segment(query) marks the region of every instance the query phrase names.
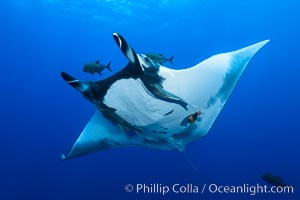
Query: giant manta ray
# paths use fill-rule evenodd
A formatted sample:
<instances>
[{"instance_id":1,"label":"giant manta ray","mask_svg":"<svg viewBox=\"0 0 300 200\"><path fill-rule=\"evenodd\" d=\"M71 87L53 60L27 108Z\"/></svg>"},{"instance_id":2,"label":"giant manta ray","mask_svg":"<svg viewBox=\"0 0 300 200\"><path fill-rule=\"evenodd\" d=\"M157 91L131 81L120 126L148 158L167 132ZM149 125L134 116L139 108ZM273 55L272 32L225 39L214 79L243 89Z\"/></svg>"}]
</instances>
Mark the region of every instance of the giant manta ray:
<instances>
[{"instance_id":1,"label":"giant manta ray","mask_svg":"<svg viewBox=\"0 0 300 200\"><path fill-rule=\"evenodd\" d=\"M183 151L187 144L207 134L241 76L247 65L256 52L266 44L268 40L263 41L236 51L216 55L190 68L179 70L170 69L154 62L144 54L136 54L133 49L120 34L114 33L113 38L129 62L122 70L103 80L95 81L80 81L64 72L60 73L65 81L80 92L98 108L67 155L62 155L63 160L81 156L96 151L118 147L129 146L138 146L166 150L176 150Z\"/></svg>"}]
</instances>

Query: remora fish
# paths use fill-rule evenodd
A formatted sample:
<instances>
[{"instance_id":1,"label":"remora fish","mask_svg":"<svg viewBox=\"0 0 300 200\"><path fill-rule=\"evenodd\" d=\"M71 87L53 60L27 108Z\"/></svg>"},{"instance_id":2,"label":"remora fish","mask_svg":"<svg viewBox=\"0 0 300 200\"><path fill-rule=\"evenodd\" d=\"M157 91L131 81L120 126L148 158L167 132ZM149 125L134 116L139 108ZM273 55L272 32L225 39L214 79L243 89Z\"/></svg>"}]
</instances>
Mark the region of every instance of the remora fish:
<instances>
[{"instance_id":1,"label":"remora fish","mask_svg":"<svg viewBox=\"0 0 300 200\"><path fill-rule=\"evenodd\" d=\"M152 61L159 64L164 64L162 63L169 61L173 66L173 60L174 56L169 57L171 58L166 58L163 54L157 53L148 53L144 55L148 56L151 60L152 58Z\"/></svg>"}]
</instances>

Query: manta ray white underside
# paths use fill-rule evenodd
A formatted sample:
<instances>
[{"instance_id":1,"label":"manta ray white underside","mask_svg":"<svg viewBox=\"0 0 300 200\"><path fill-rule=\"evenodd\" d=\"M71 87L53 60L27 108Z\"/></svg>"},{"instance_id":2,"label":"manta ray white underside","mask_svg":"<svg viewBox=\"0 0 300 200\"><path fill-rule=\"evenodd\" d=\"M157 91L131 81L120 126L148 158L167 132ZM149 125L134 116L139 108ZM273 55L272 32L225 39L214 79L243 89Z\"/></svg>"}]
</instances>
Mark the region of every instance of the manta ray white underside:
<instances>
[{"instance_id":1,"label":"manta ray white underside","mask_svg":"<svg viewBox=\"0 0 300 200\"><path fill-rule=\"evenodd\" d=\"M98 110L94 114L69 152L64 158L73 158L97 151L112 148L126 146L136 146L152 148L164 150L177 150L182 151L187 144L207 134L241 76L250 60L269 40L266 40L236 51L216 55L190 68L179 70L170 69L161 65L157 73L165 79L162 83L163 89L183 99L187 104L186 108L178 104L165 101L155 97L145 86L142 80L138 78L125 78L119 79L110 84L109 89L104 97L103 102L108 106L116 109L116 114L126 120L131 124L139 128L143 131L138 133L132 131L124 130L121 126L106 117ZM192 122L188 120L189 116L197 112L202 113ZM137 56L142 64L140 55ZM128 58L129 62L133 58Z\"/></svg>"}]
</instances>

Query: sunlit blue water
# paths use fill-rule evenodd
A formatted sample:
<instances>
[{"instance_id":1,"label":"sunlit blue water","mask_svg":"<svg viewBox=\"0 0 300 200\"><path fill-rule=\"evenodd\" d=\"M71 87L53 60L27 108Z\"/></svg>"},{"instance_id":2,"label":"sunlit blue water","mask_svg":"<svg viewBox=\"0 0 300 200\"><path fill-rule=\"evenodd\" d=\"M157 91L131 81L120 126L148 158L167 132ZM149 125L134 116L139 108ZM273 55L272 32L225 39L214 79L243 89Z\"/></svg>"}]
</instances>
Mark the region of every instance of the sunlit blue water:
<instances>
[{"instance_id":1,"label":"sunlit blue water","mask_svg":"<svg viewBox=\"0 0 300 200\"><path fill-rule=\"evenodd\" d=\"M143 0L139 1L113 0L70 1L56 0L5 0L0 2L0 38L1 88L0 193L0 199L74 199L160 199L162 194L144 194L126 193L124 188L127 183L135 184L139 183L172 185L176 183L200 185L214 183L221 185L264 184L260 177L263 173L267 172L282 176L287 184L294 185L296 194L257 195L215 194L196 194L168 195L163 198L181 199L299 199L299 144L300 139L299 116L299 52L300 18L298 13L300 6L297 0L265 0L230 1L212 0L161 1ZM113 32L121 33L138 52L161 52L168 56L174 55L174 66L166 65L175 68L184 68L192 66L214 54L234 50L265 39L271 39L270 43L266 46L254 57L219 117L208 135L188 146L186 152L200 172L195 171L182 153L138 148L122 148L95 153L84 157L66 161L60 160L60 154L67 152L95 110L94 106L84 99L61 79L60 72L66 71L81 79L96 79L97 75L92 76L82 73L82 67L85 62L99 59L104 63L111 61L113 70L117 71L126 65L127 61L115 44L112 37ZM111 72L105 71L103 77L109 76Z\"/></svg>"}]
</instances>

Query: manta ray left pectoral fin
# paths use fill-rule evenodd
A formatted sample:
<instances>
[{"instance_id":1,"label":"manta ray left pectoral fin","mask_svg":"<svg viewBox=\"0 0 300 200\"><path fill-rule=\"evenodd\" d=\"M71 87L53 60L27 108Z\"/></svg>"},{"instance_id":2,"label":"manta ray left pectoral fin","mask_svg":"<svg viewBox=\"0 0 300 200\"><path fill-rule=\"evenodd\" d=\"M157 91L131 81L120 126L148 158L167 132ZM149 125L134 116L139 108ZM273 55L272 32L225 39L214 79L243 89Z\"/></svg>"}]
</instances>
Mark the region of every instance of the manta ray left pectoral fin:
<instances>
[{"instance_id":1,"label":"manta ray left pectoral fin","mask_svg":"<svg viewBox=\"0 0 300 200\"><path fill-rule=\"evenodd\" d=\"M74 144L71 149L66 155L62 154L62 159L68 159L77 157L91 153L100 150L108 149L117 147L122 146L129 146L131 143L130 139L127 134L126 134L117 126L112 122L107 119L98 111L97 111L90 120Z\"/></svg>"}]
</instances>

